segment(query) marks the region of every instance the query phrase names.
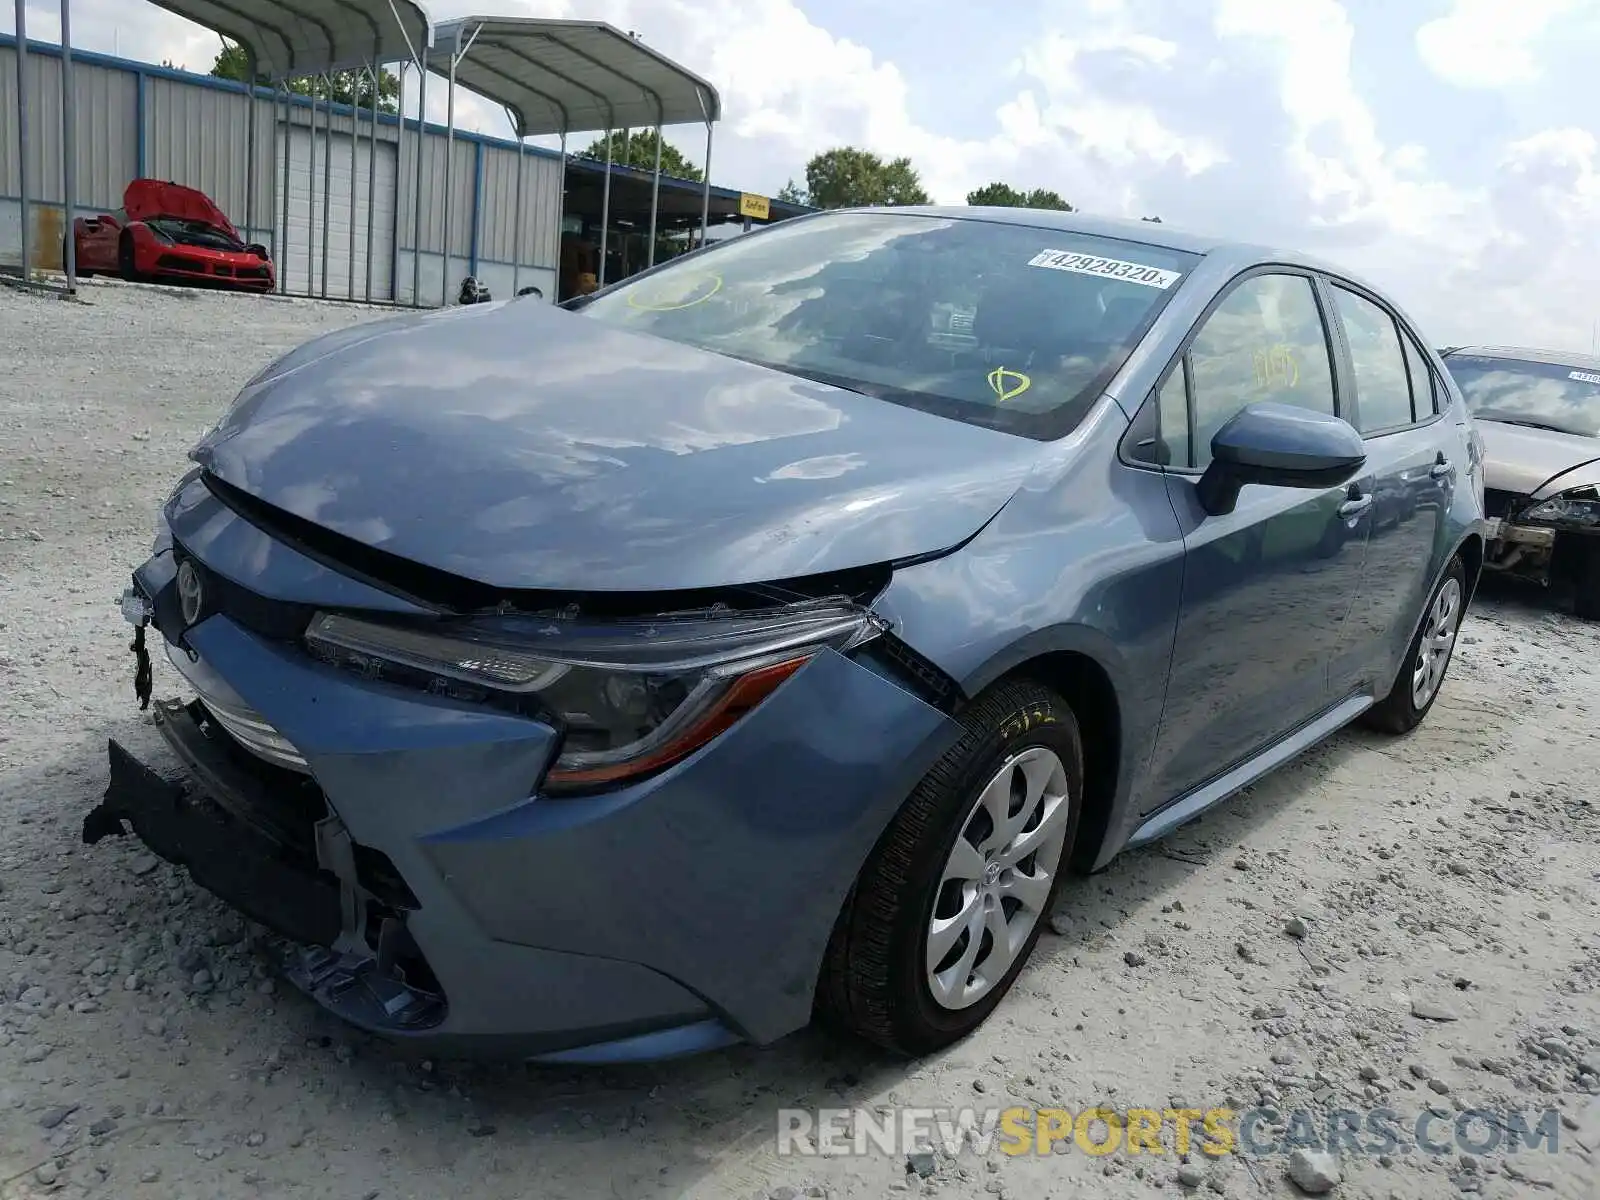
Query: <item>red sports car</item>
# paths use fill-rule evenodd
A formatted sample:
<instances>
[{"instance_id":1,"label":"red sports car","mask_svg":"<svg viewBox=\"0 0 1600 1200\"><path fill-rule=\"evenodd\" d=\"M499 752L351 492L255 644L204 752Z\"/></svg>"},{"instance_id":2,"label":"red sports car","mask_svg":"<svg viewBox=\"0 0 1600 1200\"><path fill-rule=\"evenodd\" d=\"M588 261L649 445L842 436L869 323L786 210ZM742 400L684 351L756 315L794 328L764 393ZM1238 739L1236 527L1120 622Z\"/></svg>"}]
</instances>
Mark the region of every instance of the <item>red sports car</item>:
<instances>
[{"instance_id":1,"label":"red sports car","mask_svg":"<svg viewBox=\"0 0 1600 1200\"><path fill-rule=\"evenodd\" d=\"M245 243L227 218L203 192L174 183L151 179L135 179L125 188L123 207L114 213L76 219L74 226L77 272L85 276L100 272L115 272L125 279L184 279L265 292L274 288L274 270L265 246Z\"/></svg>"}]
</instances>

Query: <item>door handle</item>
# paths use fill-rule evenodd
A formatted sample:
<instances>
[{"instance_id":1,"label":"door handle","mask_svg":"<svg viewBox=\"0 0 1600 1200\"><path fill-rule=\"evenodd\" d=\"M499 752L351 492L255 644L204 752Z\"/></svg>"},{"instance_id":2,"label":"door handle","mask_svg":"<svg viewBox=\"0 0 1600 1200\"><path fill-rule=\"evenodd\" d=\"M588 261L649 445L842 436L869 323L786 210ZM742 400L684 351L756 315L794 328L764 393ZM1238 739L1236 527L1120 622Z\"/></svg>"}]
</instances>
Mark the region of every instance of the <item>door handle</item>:
<instances>
[{"instance_id":1,"label":"door handle","mask_svg":"<svg viewBox=\"0 0 1600 1200\"><path fill-rule=\"evenodd\" d=\"M1338 515L1342 518L1350 518L1358 516L1368 510L1373 505L1373 497L1369 495L1354 497L1341 503L1338 509Z\"/></svg>"}]
</instances>

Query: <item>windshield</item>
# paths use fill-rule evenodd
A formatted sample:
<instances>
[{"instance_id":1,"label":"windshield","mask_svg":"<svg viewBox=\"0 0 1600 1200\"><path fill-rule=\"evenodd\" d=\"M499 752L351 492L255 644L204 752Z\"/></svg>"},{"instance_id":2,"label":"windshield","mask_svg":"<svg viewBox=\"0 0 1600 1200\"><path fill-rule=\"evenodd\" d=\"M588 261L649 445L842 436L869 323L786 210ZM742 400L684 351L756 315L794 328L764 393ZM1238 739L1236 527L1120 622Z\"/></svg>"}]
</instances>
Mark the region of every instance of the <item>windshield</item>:
<instances>
[{"instance_id":1,"label":"windshield","mask_svg":"<svg viewBox=\"0 0 1600 1200\"><path fill-rule=\"evenodd\" d=\"M731 241L610 290L577 309L588 317L965 421L1037 438L1059 437L1080 421L1198 256L1147 244L988 221L874 212L801 218Z\"/></svg>"},{"instance_id":2,"label":"windshield","mask_svg":"<svg viewBox=\"0 0 1600 1200\"><path fill-rule=\"evenodd\" d=\"M1541 428L1588 437L1600 437L1600 372L1569 366L1521 360L1452 354L1443 360L1463 392L1469 409L1477 419Z\"/></svg>"},{"instance_id":3,"label":"windshield","mask_svg":"<svg viewBox=\"0 0 1600 1200\"><path fill-rule=\"evenodd\" d=\"M145 224L179 243L225 250L241 250L244 246L236 239L203 221L164 216L147 218Z\"/></svg>"}]
</instances>

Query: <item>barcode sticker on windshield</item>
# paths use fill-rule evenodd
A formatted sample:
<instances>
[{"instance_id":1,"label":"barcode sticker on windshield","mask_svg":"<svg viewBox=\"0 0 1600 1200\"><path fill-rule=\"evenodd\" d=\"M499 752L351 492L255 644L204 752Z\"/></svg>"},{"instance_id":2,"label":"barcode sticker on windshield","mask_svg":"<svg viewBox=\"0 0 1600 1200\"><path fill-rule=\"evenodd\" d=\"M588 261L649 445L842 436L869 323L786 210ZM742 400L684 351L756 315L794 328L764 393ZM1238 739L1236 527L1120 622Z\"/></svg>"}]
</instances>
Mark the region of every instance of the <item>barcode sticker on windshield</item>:
<instances>
[{"instance_id":1,"label":"barcode sticker on windshield","mask_svg":"<svg viewBox=\"0 0 1600 1200\"><path fill-rule=\"evenodd\" d=\"M1574 370L1569 373L1569 379L1596 384L1600 384L1600 374Z\"/></svg>"},{"instance_id":2,"label":"barcode sticker on windshield","mask_svg":"<svg viewBox=\"0 0 1600 1200\"><path fill-rule=\"evenodd\" d=\"M1029 262L1029 266L1100 276L1153 287L1164 290L1170 288L1181 276L1181 272L1153 267L1142 264L1087 254L1048 249L1039 252Z\"/></svg>"}]
</instances>

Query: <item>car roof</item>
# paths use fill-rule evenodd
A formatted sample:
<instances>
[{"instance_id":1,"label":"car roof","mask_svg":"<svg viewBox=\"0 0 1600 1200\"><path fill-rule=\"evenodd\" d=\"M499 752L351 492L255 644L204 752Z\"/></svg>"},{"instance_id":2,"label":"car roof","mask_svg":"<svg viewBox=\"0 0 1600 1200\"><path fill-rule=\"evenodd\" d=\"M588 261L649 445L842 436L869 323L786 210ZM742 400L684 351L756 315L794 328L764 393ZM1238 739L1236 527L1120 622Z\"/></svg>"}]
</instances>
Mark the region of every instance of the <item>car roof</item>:
<instances>
[{"instance_id":1,"label":"car roof","mask_svg":"<svg viewBox=\"0 0 1600 1200\"><path fill-rule=\"evenodd\" d=\"M1259 262L1283 263L1333 275L1374 291L1381 290L1346 269L1297 251L1197 233L1161 222L1090 215L1079 211L990 206L945 205L880 207L831 210L836 212L887 213L954 219L976 220L1126 240L1226 261L1244 266Z\"/></svg>"},{"instance_id":2,"label":"car roof","mask_svg":"<svg viewBox=\"0 0 1600 1200\"><path fill-rule=\"evenodd\" d=\"M1517 360L1571 368L1600 370L1600 357L1574 352L1546 350L1535 348L1500 346L1469 346L1451 347L1450 354L1494 359Z\"/></svg>"}]
</instances>

